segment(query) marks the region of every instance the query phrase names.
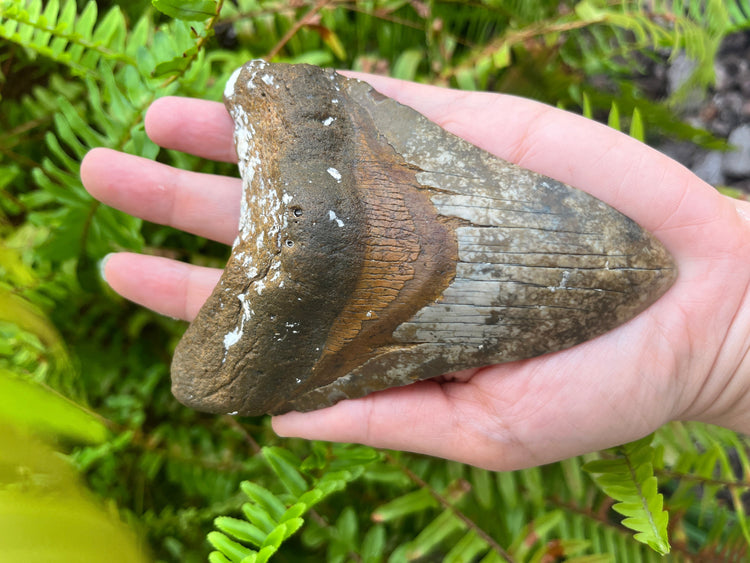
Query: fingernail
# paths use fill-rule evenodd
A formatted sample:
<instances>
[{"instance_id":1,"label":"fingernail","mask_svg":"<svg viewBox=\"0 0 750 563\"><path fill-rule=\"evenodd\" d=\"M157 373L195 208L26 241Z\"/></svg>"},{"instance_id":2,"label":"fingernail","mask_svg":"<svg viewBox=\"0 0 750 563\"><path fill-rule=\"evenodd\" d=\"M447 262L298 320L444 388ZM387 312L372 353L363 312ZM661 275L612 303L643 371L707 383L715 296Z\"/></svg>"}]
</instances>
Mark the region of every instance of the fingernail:
<instances>
[{"instance_id":1,"label":"fingernail","mask_svg":"<svg viewBox=\"0 0 750 563\"><path fill-rule=\"evenodd\" d=\"M109 253L102 258L99 263L99 268L100 274L103 280L108 283L105 273L106 265L109 260L114 254L115 253Z\"/></svg>"}]
</instances>

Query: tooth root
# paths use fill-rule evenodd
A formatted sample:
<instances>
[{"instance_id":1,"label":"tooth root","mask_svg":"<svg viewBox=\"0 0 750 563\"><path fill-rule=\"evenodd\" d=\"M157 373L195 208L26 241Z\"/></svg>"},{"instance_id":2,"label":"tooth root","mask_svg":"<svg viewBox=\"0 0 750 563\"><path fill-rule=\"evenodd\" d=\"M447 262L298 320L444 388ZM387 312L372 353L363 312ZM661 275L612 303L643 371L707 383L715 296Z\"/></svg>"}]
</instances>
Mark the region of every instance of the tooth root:
<instances>
[{"instance_id":1,"label":"tooth root","mask_svg":"<svg viewBox=\"0 0 750 563\"><path fill-rule=\"evenodd\" d=\"M232 77L224 98L236 125L235 136L244 188L240 232L221 280L178 346L172 366L173 391L180 401L203 411L255 414L318 409L348 398L461 369L527 358L567 348L600 335L637 315L666 291L677 275L672 259L658 241L629 219L597 199L554 180L496 158L445 131L416 112L371 90L367 84L307 65L285 65L251 61Z\"/></svg>"}]
</instances>

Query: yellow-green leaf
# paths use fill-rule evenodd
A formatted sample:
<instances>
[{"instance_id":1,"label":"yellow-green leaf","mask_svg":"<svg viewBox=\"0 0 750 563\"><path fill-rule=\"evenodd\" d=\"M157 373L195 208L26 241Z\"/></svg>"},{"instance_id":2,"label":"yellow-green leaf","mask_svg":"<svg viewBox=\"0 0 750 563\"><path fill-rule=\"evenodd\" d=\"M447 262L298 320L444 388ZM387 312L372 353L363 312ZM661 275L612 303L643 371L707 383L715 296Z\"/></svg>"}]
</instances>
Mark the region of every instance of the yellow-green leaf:
<instances>
[{"instance_id":1,"label":"yellow-green leaf","mask_svg":"<svg viewBox=\"0 0 750 563\"><path fill-rule=\"evenodd\" d=\"M637 107L635 108L632 115L630 128L629 132L630 136L642 142L645 142L645 134L643 122L641 114Z\"/></svg>"},{"instance_id":2,"label":"yellow-green leaf","mask_svg":"<svg viewBox=\"0 0 750 563\"><path fill-rule=\"evenodd\" d=\"M130 530L90 498L79 484L75 470L56 453L9 426L0 426L0 497L0 560L29 563L76 563L84 561L106 561L110 563L146 563L147 559L139 542Z\"/></svg>"},{"instance_id":3,"label":"yellow-green leaf","mask_svg":"<svg viewBox=\"0 0 750 563\"><path fill-rule=\"evenodd\" d=\"M99 420L70 401L48 388L22 380L6 370L0 370L0 418L14 425L21 425L35 432L64 436L88 442L101 442L106 439L107 429Z\"/></svg>"},{"instance_id":4,"label":"yellow-green leaf","mask_svg":"<svg viewBox=\"0 0 750 563\"><path fill-rule=\"evenodd\" d=\"M511 53L510 48L508 44L503 44L493 55L493 63L497 69L501 69L506 67L510 65L511 61Z\"/></svg>"}]
</instances>

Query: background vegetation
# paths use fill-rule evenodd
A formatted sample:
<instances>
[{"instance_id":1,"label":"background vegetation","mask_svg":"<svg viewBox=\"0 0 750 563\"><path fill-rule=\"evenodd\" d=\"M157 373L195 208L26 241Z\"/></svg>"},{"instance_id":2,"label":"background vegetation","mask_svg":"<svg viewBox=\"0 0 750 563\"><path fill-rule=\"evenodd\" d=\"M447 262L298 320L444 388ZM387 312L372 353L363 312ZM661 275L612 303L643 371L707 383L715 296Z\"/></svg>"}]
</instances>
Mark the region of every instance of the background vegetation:
<instances>
[{"instance_id":1,"label":"background vegetation","mask_svg":"<svg viewBox=\"0 0 750 563\"><path fill-rule=\"evenodd\" d=\"M745 0L478 0L467 2L444 0L160 0L148 1L0 0L0 559L16 561L206 561L268 561L474 561L649 561L670 550L675 560L712 561L745 560L750 539L743 496L749 487L748 439L725 430L696 424L673 424L637 443L544 467L508 473L493 473L451 462L364 447L278 439L264 419L201 415L176 404L169 392L169 359L185 325L136 307L111 292L99 277L98 262L110 251L128 249L221 267L227 248L130 217L92 201L77 177L81 158L91 147L106 146L192 170L236 174L231 167L157 148L145 135L142 116L152 100L168 93L219 100L226 77L243 62L255 57L359 69L448 86L516 93L598 117L637 136L674 136L709 145L718 141L673 117L670 100L648 100L639 92L639 78L650 60L683 51L700 63L684 91L709 85L713 56L723 36L750 25Z\"/></svg>"}]
</instances>

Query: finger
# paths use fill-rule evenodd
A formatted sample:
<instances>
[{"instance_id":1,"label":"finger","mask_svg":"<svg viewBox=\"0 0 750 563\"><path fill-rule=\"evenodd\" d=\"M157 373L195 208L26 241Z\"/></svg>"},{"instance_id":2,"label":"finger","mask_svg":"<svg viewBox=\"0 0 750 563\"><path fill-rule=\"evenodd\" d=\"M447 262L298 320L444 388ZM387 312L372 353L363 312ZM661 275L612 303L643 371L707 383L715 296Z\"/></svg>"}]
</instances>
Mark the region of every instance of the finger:
<instances>
[{"instance_id":1,"label":"finger","mask_svg":"<svg viewBox=\"0 0 750 563\"><path fill-rule=\"evenodd\" d=\"M102 265L102 274L106 281L117 293L130 300L165 315L175 318L190 321L196 316L200 308L209 296L221 276L221 270L189 265L165 258L127 253L110 254Z\"/></svg>"},{"instance_id":2,"label":"finger","mask_svg":"<svg viewBox=\"0 0 750 563\"><path fill-rule=\"evenodd\" d=\"M502 94L459 91L424 85L373 75L347 73L366 81L382 93L412 107L451 132L504 159L549 176L588 192L634 219L649 231L656 232L671 250L685 244L682 227L726 221L733 212L714 189L699 179L676 161L622 133L588 119L541 103Z\"/></svg>"},{"instance_id":3,"label":"finger","mask_svg":"<svg viewBox=\"0 0 750 563\"><path fill-rule=\"evenodd\" d=\"M163 147L193 154L207 159L228 162L236 162L237 158L233 142L233 122L222 103L189 98L166 96L153 102L146 113L145 124L147 133L153 141Z\"/></svg>"},{"instance_id":4,"label":"finger","mask_svg":"<svg viewBox=\"0 0 750 563\"><path fill-rule=\"evenodd\" d=\"M81 162L81 178L86 189L96 198L106 204L149 221L174 227L214 240L230 244L236 236L239 217L241 183L239 179L179 170L150 160L105 149L92 149Z\"/></svg>"}]
</instances>

